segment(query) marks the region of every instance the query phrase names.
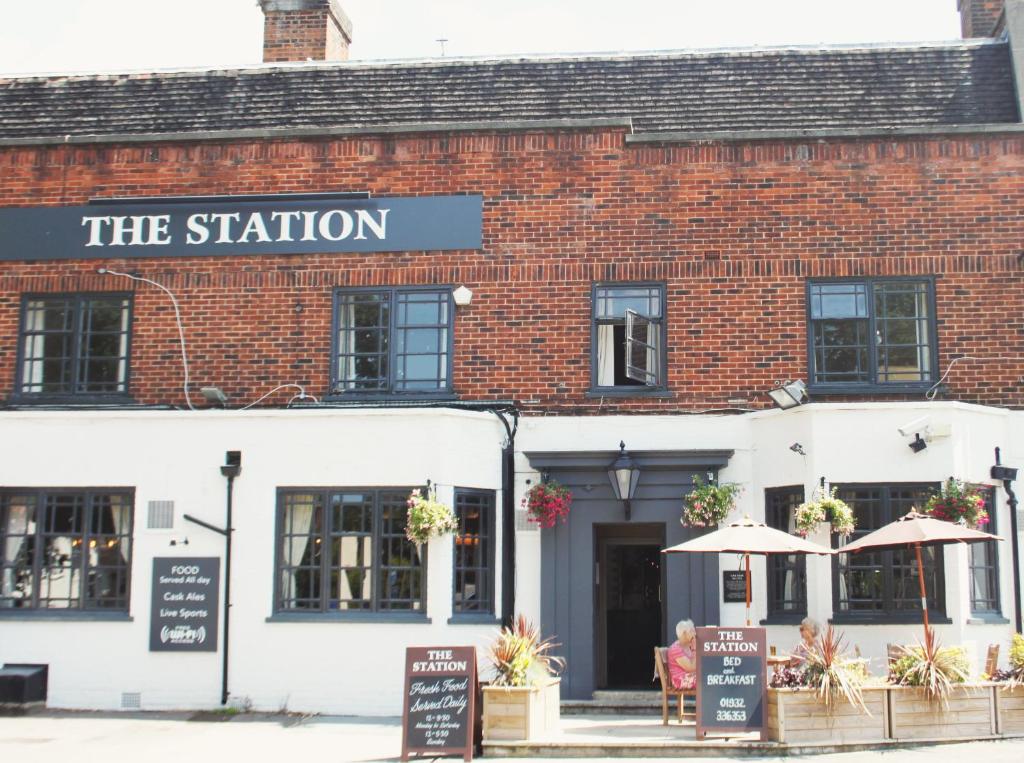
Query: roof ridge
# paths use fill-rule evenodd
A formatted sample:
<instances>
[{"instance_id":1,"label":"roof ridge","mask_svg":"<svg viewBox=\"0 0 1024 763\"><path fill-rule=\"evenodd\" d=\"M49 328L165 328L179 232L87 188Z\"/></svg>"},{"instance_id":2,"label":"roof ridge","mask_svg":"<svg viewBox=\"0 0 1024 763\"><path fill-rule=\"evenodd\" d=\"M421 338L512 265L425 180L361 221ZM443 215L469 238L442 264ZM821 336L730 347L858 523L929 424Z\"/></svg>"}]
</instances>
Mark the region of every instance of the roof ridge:
<instances>
[{"instance_id":1,"label":"roof ridge","mask_svg":"<svg viewBox=\"0 0 1024 763\"><path fill-rule=\"evenodd\" d=\"M330 62L322 61L260 63L227 67L206 66L113 70L82 72L0 73L0 83L63 80L144 79L194 75L198 74L235 76L273 71L409 68L438 68L477 64L561 63L597 61L626 61L642 59L676 59L710 57L768 56L788 53L814 55L841 52L894 52L898 51L970 49L1008 44L1004 39L975 38L941 41L813 44L700 48L671 50L489 55L439 58L375 59Z\"/></svg>"}]
</instances>

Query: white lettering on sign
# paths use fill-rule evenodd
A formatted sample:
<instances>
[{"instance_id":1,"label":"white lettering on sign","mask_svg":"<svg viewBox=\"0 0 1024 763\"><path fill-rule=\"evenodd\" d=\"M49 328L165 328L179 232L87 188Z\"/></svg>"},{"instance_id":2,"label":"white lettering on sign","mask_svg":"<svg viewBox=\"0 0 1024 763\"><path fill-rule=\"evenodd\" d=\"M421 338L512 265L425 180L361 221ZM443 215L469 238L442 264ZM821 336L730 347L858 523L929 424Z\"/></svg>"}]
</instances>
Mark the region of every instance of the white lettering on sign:
<instances>
[{"instance_id":1,"label":"white lettering on sign","mask_svg":"<svg viewBox=\"0 0 1024 763\"><path fill-rule=\"evenodd\" d=\"M191 214L184 221L184 238L187 245L292 242L301 226L301 241L319 241L366 240L371 237L384 242L387 238L387 221L389 209L364 210L329 209L322 213L317 210L252 212L244 216L238 212L199 212ZM85 247L164 246L174 243L170 214L152 215L121 215L83 216L80 222L86 233Z\"/></svg>"}]
</instances>

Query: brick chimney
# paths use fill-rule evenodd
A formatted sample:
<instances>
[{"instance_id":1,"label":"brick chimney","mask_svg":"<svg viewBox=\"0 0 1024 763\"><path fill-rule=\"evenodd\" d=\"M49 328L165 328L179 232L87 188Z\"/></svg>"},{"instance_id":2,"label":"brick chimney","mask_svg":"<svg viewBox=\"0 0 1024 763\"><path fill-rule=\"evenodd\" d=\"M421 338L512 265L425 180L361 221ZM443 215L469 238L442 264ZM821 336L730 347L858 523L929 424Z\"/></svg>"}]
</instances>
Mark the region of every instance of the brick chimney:
<instances>
[{"instance_id":1,"label":"brick chimney","mask_svg":"<svg viewBox=\"0 0 1024 763\"><path fill-rule=\"evenodd\" d=\"M338 61L347 60L352 34L352 23L340 6L338 0L258 0L265 17L263 52L263 62L318 61Z\"/></svg>"},{"instance_id":2,"label":"brick chimney","mask_svg":"<svg viewBox=\"0 0 1024 763\"><path fill-rule=\"evenodd\" d=\"M958 0L958 9L960 13L962 34L963 38L993 37L1003 12L1004 0Z\"/></svg>"}]
</instances>

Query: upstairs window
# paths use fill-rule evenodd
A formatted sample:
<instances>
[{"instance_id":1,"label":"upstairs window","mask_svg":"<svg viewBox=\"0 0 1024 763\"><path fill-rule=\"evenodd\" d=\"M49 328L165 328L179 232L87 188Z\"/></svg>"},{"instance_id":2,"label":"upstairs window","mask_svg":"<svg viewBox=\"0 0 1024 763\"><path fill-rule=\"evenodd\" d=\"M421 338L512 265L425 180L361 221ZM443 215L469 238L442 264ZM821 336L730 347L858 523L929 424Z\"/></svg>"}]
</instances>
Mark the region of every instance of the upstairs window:
<instances>
[{"instance_id":1,"label":"upstairs window","mask_svg":"<svg viewBox=\"0 0 1024 763\"><path fill-rule=\"evenodd\" d=\"M11 610L111 611L128 612L129 606L133 504L133 493L129 490L32 489L0 491L0 615Z\"/></svg>"},{"instance_id":2,"label":"upstairs window","mask_svg":"<svg viewBox=\"0 0 1024 763\"><path fill-rule=\"evenodd\" d=\"M646 388L664 388L664 313L665 291L663 285L629 284L625 285L597 285L593 296L592 381L594 389L602 393L613 390L628 392Z\"/></svg>"},{"instance_id":3,"label":"upstairs window","mask_svg":"<svg viewBox=\"0 0 1024 763\"><path fill-rule=\"evenodd\" d=\"M131 298L126 295L73 294L29 296L23 300L16 391L18 395L55 398L127 395Z\"/></svg>"},{"instance_id":4,"label":"upstairs window","mask_svg":"<svg viewBox=\"0 0 1024 763\"><path fill-rule=\"evenodd\" d=\"M811 384L819 390L831 388L837 390L873 387L880 389L920 389L930 387L935 377L935 321L932 281L911 279L881 280L854 280L809 283L810 352L809 356Z\"/></svg>"},{"instance_id":5,"label":"upstairs window","mask_svg":"<svg viewBox=\"0 0 1024 763\"><path fill-rule=\"evenodd\" d=\"M335 343L332 387L335 393L418 394L443 393L450 390L450 367L453 314L450 289L385 289L381 290L340 290L335 295Z\"/></svg>"}]
</instances>

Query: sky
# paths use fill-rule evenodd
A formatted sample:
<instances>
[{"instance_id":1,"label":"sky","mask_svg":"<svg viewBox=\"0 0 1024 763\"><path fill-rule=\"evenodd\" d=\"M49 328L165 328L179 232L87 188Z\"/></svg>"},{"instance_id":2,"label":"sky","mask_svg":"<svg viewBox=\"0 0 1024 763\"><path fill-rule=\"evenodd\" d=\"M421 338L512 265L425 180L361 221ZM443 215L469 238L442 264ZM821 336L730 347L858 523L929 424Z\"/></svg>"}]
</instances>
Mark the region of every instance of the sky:
<instances>
[{"instance_id":1,"label":"sky","mask_svg":"<svg viewBox=\"0 0 1024 763\"><path fill-rule=\"evenodd\" d=\"M354 27L351 59L431 58L441 56L440 38L446 38L446 56L464 56L659 50L801 44L948 40L960 37L955 0L514 0L340 0ZM253 0L0 0L0 73L111 71L195 67L232 67L260 63L263 15Z\"/></svg>"}]
</instances>

